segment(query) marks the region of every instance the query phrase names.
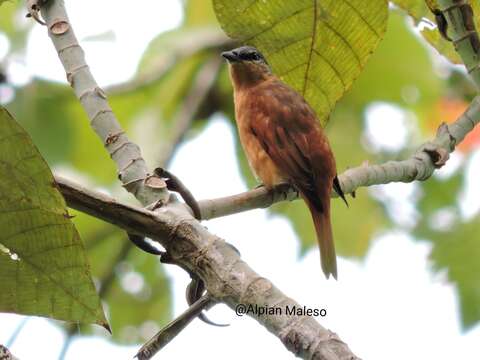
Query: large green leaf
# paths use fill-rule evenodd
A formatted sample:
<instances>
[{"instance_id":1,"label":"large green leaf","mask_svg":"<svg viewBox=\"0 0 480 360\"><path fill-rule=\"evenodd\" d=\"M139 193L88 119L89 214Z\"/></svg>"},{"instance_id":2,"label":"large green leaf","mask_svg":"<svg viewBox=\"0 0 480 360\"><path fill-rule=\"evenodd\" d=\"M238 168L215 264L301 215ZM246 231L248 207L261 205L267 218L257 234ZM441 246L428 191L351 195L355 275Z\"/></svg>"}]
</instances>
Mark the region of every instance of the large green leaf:
<instances>
[{"instance_id":1,"label":"large green leaf","mask_svg":"<svg viewBox=\"0 0 480 360\"><path fill-rule=\"evenodd\" d=\"M56 188L51 172L27 134L13 119L3 107L0 112L0 210L2 214L0 218L0 281L2 288L0 295L0 311L42 316L63 320L87 323L96 323L108 328L99 299L92 282L83 244L67 212L64 199Z\"/></svg>"},{"instance_id":2,"label":"large green leaf","mask_svg":"<svg viewBox=\"0 0 480 360\"><path fill-rule=\"evenodd\" d=\"M327 1L307 0L292 1L288 0L263 1L259 0L213 0L215 12L222 27L229 36L242 42L256 46L263 52L276 74L302 94L316 111L321 122L324 126L336 103L348 89L361 72L369 57L379 43L386 29L388 14L388 2L383 0L331 0Z\"/></svg>"}]
</instances>

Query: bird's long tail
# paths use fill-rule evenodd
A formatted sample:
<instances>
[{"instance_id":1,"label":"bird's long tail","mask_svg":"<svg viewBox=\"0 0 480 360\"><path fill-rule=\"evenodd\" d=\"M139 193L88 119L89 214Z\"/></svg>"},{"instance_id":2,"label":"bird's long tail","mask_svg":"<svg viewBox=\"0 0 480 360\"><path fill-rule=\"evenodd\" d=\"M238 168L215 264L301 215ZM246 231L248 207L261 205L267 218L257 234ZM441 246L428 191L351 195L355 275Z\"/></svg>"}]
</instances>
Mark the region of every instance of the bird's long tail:
<instances>
[{"instance_id":1,"label":"bird's long tail","mask_svg":"<svg viewBox=\"0 0 480 360\"><path fill-rule=\"evenodd\" d=\"M313 220L317 236L317 240L320 248L321 262L322 269L328 280L330 273L337 280L337 269L335 248L333 238L330 217L330 208L329 199L324 204L324 208L320 211L307 199L305 199L311 213Z\"/></svg>"}]
</instances>

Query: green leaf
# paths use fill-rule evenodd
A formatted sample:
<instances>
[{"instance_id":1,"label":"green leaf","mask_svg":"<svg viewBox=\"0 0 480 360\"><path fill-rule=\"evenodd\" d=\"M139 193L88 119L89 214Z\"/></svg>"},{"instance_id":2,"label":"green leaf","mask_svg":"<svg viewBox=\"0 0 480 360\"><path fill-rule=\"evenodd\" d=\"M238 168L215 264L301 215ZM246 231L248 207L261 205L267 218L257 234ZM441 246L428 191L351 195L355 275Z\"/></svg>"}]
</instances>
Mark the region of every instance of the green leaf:
<instances>
[{"instance_id":1,"label":"green leaf","mask_svg":"<svg viewBox=\"0 0 480 360\"><path fill-rule=\"evenodd\" d=\"M285 0L266 1L256 0L213 0L214 9L221 26L229 36L242 42L256 46L263 52L273 69L274 73L302 94L315 110L322 124L326 124L335 104L351 86L361 72L369 57L375 49L385 33L388 15L388 2L383 0L332 0L328 1L306 0L295 1Z\"/></svg>"},{"instance_id":2,"label":"green leaf","mask_svg":"<svg viewBox=\"0 0 480 360\"><path fill-rule=\"evenodd\" d=\"M83 244L67 212L64 199L56 188L50 170L27 134L13 119L3 107L0 112L0 210L2 214L0 218L0 283L2 287L0 294L0 311L42 316L75 322L94 323L109 328L91 278Z\"/></svg>"}]
</instances>

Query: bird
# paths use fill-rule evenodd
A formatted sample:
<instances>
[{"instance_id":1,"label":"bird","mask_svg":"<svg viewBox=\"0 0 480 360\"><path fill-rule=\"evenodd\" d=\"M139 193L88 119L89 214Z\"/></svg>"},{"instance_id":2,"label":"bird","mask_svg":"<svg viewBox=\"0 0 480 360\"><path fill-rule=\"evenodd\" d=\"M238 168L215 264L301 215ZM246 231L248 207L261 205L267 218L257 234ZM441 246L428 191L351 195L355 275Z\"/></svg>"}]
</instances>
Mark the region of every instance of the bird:
<instances>
[{"instance_id":1,"label":"bird","mask_svg":"<svg viewBox=\"0 0 480 360\"><path fill-rule=\"evenodd\" d=\"M294 89L274 75L267 61L260 51L251 46L242 46L220 54L227 60L234 96L235 118L241 143L251 169L258 180L269 190L280 184L288 184L296 190L309 208L313 221L320 250L321 266L327 280L331 274L337 280L337 264L330 217L330 200L332 187L347 204L337 176L335 159L327 138L319 122L315 112L303 97Z\"/></svg>"}]
</instances>

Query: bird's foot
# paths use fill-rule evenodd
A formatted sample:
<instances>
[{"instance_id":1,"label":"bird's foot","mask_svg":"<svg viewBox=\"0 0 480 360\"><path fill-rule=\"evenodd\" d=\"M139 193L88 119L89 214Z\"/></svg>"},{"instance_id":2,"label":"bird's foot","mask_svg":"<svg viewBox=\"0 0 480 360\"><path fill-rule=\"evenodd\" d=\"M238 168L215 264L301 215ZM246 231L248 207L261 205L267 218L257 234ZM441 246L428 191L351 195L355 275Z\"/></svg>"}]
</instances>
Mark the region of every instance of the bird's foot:
<instances>
[{"instance_id":1,"label":"bird's foot","mask_svg":"<svg viewBox=\"0 0 480 360\"><path fill-rule=\"evenodd\" d=\"M198 220L201 220L201 211L197 201L187 187L183 184L181 180L173 174L165 169L161 168L157 168L154 170L156 175L164 179L166 183L169 190L179 193L185 202L191 209L195 218Z\"/></svg>"},{"instance_id":2,"label":"bird's foot","mask_svg":"<svg viewBox=\"0 0 480 360\"><path fill-rule=\"evenodd\" d=\"M267 188L266 187L263 183L262 183L260 183L256 185L253 189Z\"/></svg>"}]
</instances>

